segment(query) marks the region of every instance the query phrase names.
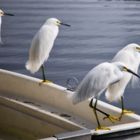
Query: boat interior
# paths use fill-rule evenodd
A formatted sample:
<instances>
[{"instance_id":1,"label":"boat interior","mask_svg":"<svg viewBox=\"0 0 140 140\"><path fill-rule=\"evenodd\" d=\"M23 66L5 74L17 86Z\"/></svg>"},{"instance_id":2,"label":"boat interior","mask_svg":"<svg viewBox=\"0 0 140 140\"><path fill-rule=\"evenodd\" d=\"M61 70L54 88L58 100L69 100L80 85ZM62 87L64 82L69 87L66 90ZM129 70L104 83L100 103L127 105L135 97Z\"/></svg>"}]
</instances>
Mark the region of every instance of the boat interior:
<instances>
[{"instance_id":1,"label":"boat interior","mask_svg":"<svg viewBox=\"0 0 140 140\"><path fill-rule=\"evenodd\" d=\"M89 130L93 134L99 135L117 131L122 130L127 128L132 129L133 127L138 128L140 125L140 116L136 114L129 114L122 117L121 121L117 121L113 123L108 119L102 119L106 116L100 113L98 113L99 120L102 125L110 128L110 130L102 130L96 131L97 124L95 116L93 112L93 109L89 107L90 100L87 100L75 105L72 102L70 96L74 93L68 90L64 87L55 84L51 82L45 83L41 83L41 80L39 79L9 71L0 69L0 136L5 139L12 136L14 140L17 138L30 140L35 139L40 139L54 136L54 135L77 131L82 130ZM111 114L115 116L119 116L121 112L120 108L116 107L102 101L98 101L98 108L102 110L107 113Z\"/></svg>"}]
</instances>

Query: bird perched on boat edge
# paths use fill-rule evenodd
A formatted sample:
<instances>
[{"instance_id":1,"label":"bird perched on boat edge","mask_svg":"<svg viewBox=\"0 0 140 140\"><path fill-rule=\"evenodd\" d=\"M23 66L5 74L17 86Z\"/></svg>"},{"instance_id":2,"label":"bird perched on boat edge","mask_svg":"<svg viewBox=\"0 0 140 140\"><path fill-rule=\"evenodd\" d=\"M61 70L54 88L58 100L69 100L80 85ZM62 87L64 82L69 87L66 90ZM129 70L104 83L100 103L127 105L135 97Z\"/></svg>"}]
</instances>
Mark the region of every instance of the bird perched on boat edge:
<instances>
[{"instance_id":1,"label":"bird perched on boat edge","mask_svg":"<svg viewBox=\"0 0 140 140\"><path fill-rule=\"evenodd\" d=\"M124 105L123 96L125 89L129 82L131 81L131 82L133 86L138 83L138 78L128 73L124 73L123 79L122 77L121 80L114 84L109 85L106 92L106 96L108 100L113 101L121 100L121 105L122 111L120 117L121 120L123 114L129 113L133 113L132 111L124 109ZM130 44L129 44L119 51L114 57L112 61L113 62L119 62L124 63L126 67L130 68L136 73L138 73L138 70L140 62L140 46L137 44L132 43Z\"/></svg>"},{"instance_id":2,"label":"bird perched on boat edge","mask_svg":"<svg viewBox=\"0 0 140 140\"><path fill-rule=\"evenodd\" d=\"M43 82L47 82L45 75L44 62L47 61L51 50L54 44L54 42L58 34L59 30L59 26L62 25L70 27L69 26L71 25L66 24L55 18L50 18L46 20L46 21L40 29L35 35L33 38L31 45L31 47L29 51L29 59L26 64L26 69L30 71L31 73L35 73L36 72L41 68L42 70Z\"/></svg>"},{"instance_id":3,"label":"bird perched on boat edge","mask_svg":"<svg viewBox=\"0 0 140 140\"><path fill-rule=\"evenodd\" d=\"M117 117L111 115L106 113L101 110L97 108L97 102L99 97L104 91L108 89L108 87L118 82L123 78L125 73L127 72L132 74L140 78L140 76L138 75L128 68L123 63L117 62L111 63L105 62L100 64L95 67L90 71L87 74L80 83L72 96L72 100L74 104L76 104L85 100L89 98L92 98L89 105L93 109L97 122L98 126L96 130L101 129L109 130L109 128L104 127L100 124L96 110L97 111L98 111L106 116L106 118L110 119L111 121L116 120L117 120ZM93 98L97 99L96 100L94 106L93 103Z\"/></svg>"}]
</instances>

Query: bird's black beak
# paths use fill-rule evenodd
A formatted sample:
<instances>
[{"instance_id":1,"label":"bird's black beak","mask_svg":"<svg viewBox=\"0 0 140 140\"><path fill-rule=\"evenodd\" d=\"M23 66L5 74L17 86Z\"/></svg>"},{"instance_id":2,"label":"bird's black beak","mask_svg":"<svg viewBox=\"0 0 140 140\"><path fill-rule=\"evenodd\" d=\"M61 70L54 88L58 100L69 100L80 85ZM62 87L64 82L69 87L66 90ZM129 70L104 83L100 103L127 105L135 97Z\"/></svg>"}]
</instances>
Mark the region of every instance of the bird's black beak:
<instances>
[{"instance_id":1,"label":"bird's black beak","mask_svg":"<svg viewBox=\"0 0 140 140\"><path fill-rule=\"evenodd\" d=\"M64 23L61 22L60 24L65 26L70 27L71 25Z\"/></svg>"},{"instance_id":2,"label":"bird's black beak","mask_svg":"<svg viewBox=\"0 0 140 140\"><path fill-rule=\"evenodd\" d=\"M140 76L131 70L126 68L125 67L125 71L126 71L134 75L139 78L140 78Z\"/></svg>"},{"instance_id":3,"label":"bird's black beak","mask_svg":"<svg viewBox=\"0 0 140 140\"><path fill-rule=\"evenodd\" d=\"M6 13L4 13L4 16L14 16L14 14Z\"/></svg>"}]
</instances>

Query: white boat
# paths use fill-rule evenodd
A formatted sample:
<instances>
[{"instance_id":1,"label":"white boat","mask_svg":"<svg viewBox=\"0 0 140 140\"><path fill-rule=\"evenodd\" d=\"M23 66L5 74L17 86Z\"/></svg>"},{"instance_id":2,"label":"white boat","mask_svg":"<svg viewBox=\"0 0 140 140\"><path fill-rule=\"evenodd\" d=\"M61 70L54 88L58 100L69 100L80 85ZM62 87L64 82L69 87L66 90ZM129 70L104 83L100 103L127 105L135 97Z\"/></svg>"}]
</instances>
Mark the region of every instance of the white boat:
<instances>
[{"instance_id":1,"label":"white boat","mask_svg":"<svg viewBox=\"0 0 140 140\"><path fill-rule=\"evenodd\" d=\"M100 123L105 126L109 127L112 130L103 130L95 131L96 126L97 126L95 117L93 111L89 106L89 100L80 103L76 105L73 104L70 98L68 98L68 94L71 94L72 92L67 90L65 87L60 86L53 83L44 83L40 85L41 80L39 79L23 75L18 73L12 72L6 70L0 69L0 139L8 140L14 138L15 140L18 139L30 140L39 139L45 140L49 139L53 140L62 139L70 139L74 138L85 139L104 139L110 137L117 137L133 134L138 134L140 131L140 116L135 114L125 115L120 122L112 123L108 120L103 120L103 115L99 113ZM107 112L114 115L119 116L121 109L101 101L98 101L98 108Z\"/></svg>"}]
</instances>

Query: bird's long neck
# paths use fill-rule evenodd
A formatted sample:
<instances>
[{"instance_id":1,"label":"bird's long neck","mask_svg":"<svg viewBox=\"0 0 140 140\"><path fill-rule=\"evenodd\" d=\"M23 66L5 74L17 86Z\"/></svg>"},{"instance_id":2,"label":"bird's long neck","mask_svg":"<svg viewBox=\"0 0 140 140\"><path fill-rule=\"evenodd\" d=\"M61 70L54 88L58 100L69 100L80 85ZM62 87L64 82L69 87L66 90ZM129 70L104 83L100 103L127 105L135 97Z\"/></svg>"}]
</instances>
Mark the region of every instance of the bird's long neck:
<instances>
[{"instance_id":1,"label":"bird's long neck","mask_svg":"<svg viewBox=\"0 0 140 140\"><path fill-rule=\"evenodd\" d=\"M52 28L51 28L56 39L56 35L57 36L59 31L59 27L54 25L50 25L54 27Z\"/></svg>"}]
</instances>

